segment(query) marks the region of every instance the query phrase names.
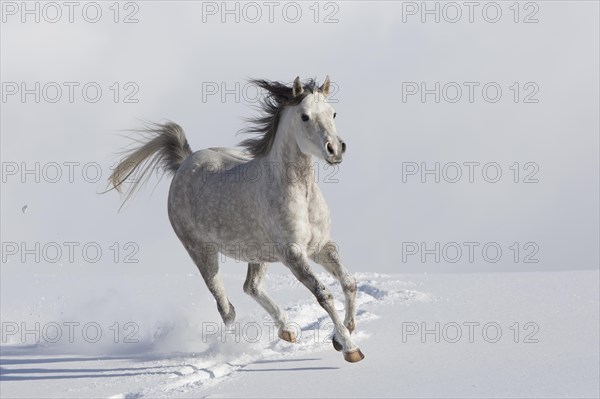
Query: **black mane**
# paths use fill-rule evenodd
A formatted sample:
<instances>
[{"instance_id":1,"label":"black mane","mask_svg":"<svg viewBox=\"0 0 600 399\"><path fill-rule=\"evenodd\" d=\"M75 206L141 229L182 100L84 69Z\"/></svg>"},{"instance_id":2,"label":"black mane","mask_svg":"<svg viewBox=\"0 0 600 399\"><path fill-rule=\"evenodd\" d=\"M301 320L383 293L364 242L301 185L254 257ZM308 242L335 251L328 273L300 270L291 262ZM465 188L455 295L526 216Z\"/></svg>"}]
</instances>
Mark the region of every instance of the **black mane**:
<instances>
[{"instance_id":1,"label":"black mane","mask_svg":"<svg viewBox=\"0 0 600 399\"><path fill-rule=\"evenodd\" d=\"M293 91L292 87L277 81L259 80L252 80L250 82L265 90L267 94L260 102L260 106L262 114L254 118L247 119L249 126L241 130L240 133L246 133L255 134L258 136L247 139L239 143L253 157L259 157L268 154L274 141L280 118L281 113L286 106L299 104L307 95L320 91L314 79L310 79L302 85L304 90L300 95L293 96Z\"/></svg>"}]
</instances>

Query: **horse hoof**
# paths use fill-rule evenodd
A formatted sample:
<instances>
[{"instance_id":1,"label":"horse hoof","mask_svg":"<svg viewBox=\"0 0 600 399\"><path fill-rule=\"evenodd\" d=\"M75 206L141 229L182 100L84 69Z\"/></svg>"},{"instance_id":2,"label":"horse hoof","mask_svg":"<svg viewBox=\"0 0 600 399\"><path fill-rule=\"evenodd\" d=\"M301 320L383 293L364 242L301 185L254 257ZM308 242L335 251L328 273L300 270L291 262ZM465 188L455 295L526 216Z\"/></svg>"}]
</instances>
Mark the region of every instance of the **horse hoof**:
<instances>
[{"instance_id":1,"label":"horse hoof","mask_svg":"<svg viewBox=\"0 0 600 399\"><path fill-rule=\"evenodd\" d=\"M348 352L344 352L344 359L347 361L352 363L362 361L360 360L364 359L364 355L358 348L356 349Z\"/></svg>"},{"instance_id":2,"label":"horse hoof","mask_svg":"<svg viewBox=\"0 0 600 399\"><path fill-rule=\"evenodd\" d=\"M278 336L282 339L288 342L292 343L296 343L296 336L295 332L291 331L284 330L280 329L278 332Z\"/></svg>"},{"instance_id":3,"label":"horse hoof","mask_svg":"<svg viewBox=\"0 0 600 399\"><path fill-rule=\"evenodd\" d=\"M332 336L332 342L333 346L336 351L342 351L343 347L341 343L334 337L336 336Z\"/></svg>"}]
</instances>

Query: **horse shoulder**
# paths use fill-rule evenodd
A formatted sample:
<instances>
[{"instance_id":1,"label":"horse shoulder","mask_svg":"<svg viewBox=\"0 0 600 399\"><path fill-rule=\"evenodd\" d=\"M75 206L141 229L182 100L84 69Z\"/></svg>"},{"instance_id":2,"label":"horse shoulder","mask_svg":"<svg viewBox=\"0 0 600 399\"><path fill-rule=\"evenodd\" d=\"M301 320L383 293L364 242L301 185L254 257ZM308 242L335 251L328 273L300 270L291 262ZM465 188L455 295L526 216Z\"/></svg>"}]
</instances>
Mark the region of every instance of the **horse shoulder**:
<instances>
[{"instance_id":1,"label":"horse shoulder","mask_svg":"<svg viewBox=\"0 0 600 399\"><path fill-rule=\"evenodd\" d=\"M329 240L330 229L331 225L331 219L330 210L321 191L316 183L315 183L309 195L308 208L308 217L310 225L311 235L311 243L315 245L319 245Z\"/></svg>"}]
</instances>

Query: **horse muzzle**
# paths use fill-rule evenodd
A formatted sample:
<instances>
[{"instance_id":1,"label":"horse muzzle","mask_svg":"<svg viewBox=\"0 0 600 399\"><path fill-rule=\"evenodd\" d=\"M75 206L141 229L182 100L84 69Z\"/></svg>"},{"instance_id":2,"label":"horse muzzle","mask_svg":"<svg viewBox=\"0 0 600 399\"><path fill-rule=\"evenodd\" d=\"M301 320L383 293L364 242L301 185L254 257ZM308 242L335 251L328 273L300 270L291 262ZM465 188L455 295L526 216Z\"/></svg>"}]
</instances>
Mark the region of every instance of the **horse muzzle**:
<instances>
[{"instance_id":1,"label":"horse muzzle","mask_svg":"<svg viewBox=\"0 0 600 399\"><path fill-rule=\"evenodd\" d=\"M325 144L325 149L327 155L325 159L330 164L338 164L342 162L343 155L346 151L346 143L339 138L335 138L337 139L327 141Z\"/></svg>"}]
</instances>

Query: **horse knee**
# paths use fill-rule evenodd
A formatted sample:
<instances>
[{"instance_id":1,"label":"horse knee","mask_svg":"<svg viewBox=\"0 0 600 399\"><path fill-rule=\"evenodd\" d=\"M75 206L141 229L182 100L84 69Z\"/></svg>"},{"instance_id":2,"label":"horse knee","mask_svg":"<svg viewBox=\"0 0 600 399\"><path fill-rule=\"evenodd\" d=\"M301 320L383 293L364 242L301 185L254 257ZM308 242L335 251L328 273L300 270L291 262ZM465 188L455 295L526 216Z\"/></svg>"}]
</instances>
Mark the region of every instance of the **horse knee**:
<instances>
[{"instance_id":1,"label":"horse knee","mask_svg":"<svg viewBox=\"0 0 600 399\"><path fill-rule=\"evenodd\" d=\"M327 309L333 305L333 295L326 289L322 289L324 290L320 290L316 297L318 302L323 308Z\"/></svg>"},{"instance_id":2,"label":"horse knee","mask_svg":"<svg viewBox=\"0 0 600 399\"><path fill-rule=\"evenodd\" d=\"M342 287L344 291L354 294L355 293L357 289L357 285L355 277L354 277L350 275L347 275L343 278L342 283Z\"/></svg>"}]
</instances>

